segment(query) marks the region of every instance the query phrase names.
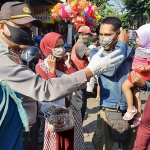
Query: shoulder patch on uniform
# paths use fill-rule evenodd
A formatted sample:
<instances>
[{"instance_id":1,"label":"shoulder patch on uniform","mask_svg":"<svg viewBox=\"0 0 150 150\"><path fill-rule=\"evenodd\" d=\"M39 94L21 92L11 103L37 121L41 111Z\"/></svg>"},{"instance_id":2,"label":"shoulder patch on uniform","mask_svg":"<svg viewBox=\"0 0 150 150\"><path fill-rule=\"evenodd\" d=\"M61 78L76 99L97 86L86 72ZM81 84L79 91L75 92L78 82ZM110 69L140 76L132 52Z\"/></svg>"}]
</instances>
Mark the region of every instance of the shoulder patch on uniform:
<instances>
[{"instance_id":1,"label":"shoulder patch on uniform","mask_svg":"<svg viewBox=\"0 0 150 150\"><path fill-rule=\"evenodd\" d=\"M22 63L21 59L17 56L13 54L9 53L8 55L7 53L8 58L12 60L14 62L18 64L22 64Z\"/></svg>"}]
</instances>

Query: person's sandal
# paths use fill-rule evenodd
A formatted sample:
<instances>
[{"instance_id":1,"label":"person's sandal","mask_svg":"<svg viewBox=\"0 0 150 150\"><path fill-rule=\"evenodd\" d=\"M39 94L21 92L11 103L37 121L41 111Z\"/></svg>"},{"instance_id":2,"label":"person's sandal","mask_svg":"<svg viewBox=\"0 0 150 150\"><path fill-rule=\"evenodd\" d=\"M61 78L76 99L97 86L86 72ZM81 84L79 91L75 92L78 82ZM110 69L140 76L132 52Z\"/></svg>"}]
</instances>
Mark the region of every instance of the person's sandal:
<instances>
[{"instance_id":1,"label":"person's sandal","mask_svg":"<svg viewBox=\"0 0 150 150\"><path fill-rule=\"evenodd\" d=\"M123 117L123 119L128 121L129 120L133 119L133 118L137 112L137 110L134 106L134 109L132 110L127 109L127 111Z\"/></svg>"},{"instance_id":2,"label":"person's sandal","mask_svg":"<svg viewBox=\"0 0 150 150\"><path fill-rule=\"evenodd\" d=\"M138 118L135 117L132 125L131 124L131 128L135 128L136 127L140 124L141 118L142 117Z\"/></svg>"}]
</instances>

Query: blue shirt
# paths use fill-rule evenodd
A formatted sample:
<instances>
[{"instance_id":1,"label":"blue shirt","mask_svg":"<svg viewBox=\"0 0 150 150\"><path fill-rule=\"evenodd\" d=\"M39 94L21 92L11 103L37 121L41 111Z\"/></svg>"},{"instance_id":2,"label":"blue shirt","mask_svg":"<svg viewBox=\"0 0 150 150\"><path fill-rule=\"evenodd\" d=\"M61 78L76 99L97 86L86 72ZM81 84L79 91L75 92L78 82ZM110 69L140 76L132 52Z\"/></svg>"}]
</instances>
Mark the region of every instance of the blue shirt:
<instances>
[{"instance_id":1,"label":"blue shirt","mask_svg":"<svg viewBox=\"0 0 150 150\"><path fill-rule=\"evenodd\" d=\"M10 96L9 98L9 103L7 113L4 120L3 121L2 125L0 127L0 150L22 150L22 127L23 125L20 117L19 114L16 103L14 101ZM0 103L2 102L3 92L1 86L0 87ZM1 112L0 110L0 120L3 114L4 109L3 108ZM19 94L16 93L17 97L20 97Z\"/></svg>"},{"instance_id":2,"label":"blue shirt","mask_svg":"<svg viewBox=\"0 0 150 150\"><path fill-rule=\"evenodd\" d=\"M125 96L122 90L122 85L125 80L126 80L128 75L131 70L131 61L135 51L128 47L126 43L122 41L118 41L116 45L115 50L121 49L121 52L115 56L122 54L124 57L121 62L121 63L115 66L111 71L103 73L98 75L98 79L100 87L100 105L104 107L113 108L123 110L127 109L127 105L126 101ZM91 50L90 55L90 60L94 54L97 53L98 49L96 48L95 48ZM104 51L100 57L103 57L109 54L112 50L110 51Z\"/></svg>"}]
</instances>

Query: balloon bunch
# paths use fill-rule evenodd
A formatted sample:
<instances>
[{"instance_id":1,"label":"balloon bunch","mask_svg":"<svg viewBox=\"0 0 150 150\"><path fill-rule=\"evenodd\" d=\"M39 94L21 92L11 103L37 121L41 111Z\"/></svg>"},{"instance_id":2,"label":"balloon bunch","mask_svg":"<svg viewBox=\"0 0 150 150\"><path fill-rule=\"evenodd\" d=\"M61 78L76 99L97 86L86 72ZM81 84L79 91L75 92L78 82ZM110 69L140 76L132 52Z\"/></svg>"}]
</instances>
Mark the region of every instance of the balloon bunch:
<instances>
[{"instance_id":1,"label":"balloon bunch","mask_svg":"<svg viewBox=\"0 0 150 150\"><path fill-rule=\"evenodd\" d=\"M92 31L96 23L97 22L102 18L100 14L96 5L92 5L92 3L88 1L84 0L68 0L67 3L57 3L51 11L52 12L52 16L55 20L59 20L61 19L65 21L65 22L69 21L73 22L76 29L77 30L78 30L80 26L86 25L89 26Z\"/></svg>"}]
</instances>

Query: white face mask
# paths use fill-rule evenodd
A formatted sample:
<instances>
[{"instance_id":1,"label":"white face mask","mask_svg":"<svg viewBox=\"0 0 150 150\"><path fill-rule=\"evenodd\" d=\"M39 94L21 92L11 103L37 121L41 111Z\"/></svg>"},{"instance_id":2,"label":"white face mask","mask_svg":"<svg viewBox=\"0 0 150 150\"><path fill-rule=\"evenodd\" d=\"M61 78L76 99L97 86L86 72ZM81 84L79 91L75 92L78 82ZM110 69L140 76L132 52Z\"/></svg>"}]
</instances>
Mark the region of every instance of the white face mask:
<instances>
[{"instance_id":1,"label":"white face mask","mask_svg":"<svg viewBox=\"0 0 150 150\"><path fill-rule=\"evenodd\" d=\"M57 57L61 58L64 57L65 53L65 48L63 47L53 48L47 47L52 50L53 53L53 57L54 55L57 59Z\"/></svg>"}]
</instances>

